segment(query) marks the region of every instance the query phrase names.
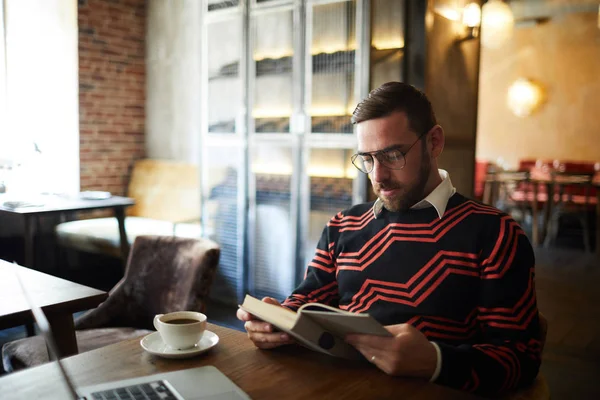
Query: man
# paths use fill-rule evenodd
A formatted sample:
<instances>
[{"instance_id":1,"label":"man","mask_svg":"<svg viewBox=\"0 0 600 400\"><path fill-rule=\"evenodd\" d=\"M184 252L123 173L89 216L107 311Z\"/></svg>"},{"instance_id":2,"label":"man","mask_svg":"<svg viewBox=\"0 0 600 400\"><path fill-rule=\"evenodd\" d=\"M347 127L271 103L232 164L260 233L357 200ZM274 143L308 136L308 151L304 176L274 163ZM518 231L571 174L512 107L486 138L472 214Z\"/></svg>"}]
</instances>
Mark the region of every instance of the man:
<instances>
[{"instance_id":1,"label":"man","mask_svg":"<svg viewBox=\"0 0 600 400\"><path fill-rule=\"evenodd\" d=\"M283 305L295 310L304 303L317 301L355 312L367 312L384 324L394 337L350 335L345 339L380 369L391 375L419 377L456 388L481 393L498 393L528 384L537 376L540 363L540 330L534 283L534 254L528 239L513 219L497 210L468 199L456 192L446 171L437 169L437 160L444 146L444 134L425 95L410 85L390 81L374 91L355 108L352 119L357 128L358 151L351 160L359 170L368 174L378 199L372 203L357 205L334 216L324 229L313 260L308 267L305 279ZM260 348L267 349L294 342L288 335L274 331L271 326L238 309L238 318L244 321L249 338ZM280 304L274 299L265 298L266 303Z\"/></svg>"}]
</instances>

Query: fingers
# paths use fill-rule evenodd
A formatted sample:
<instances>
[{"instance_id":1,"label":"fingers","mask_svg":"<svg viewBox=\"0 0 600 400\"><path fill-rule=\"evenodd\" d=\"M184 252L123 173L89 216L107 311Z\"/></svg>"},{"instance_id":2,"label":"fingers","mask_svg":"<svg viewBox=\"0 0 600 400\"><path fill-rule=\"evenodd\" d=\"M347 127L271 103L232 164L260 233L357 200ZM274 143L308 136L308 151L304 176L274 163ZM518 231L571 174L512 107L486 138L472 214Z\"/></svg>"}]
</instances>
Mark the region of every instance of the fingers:
<instances>
[{"instance_id":1,"label":"fingers","mask_svg":"<svg viewBox=\"0 0 600 400\"><path fill-rule=\"evenodd\" d=\"M411 332L412 331L416 329L411 325L406 323L401 323L403 324L400 324L385 326L385 329L389 331L392 335L396 336L400 334L407 333Z\"/></svg>"},{"instance_id":2,"label":"fingers","mask_svg":"<svg viewBox=\"0 0 600 400\"><path fill-rule=\"evenodd\" d=\"M390 337L385 337L373 335L352 334L345 337L345 341L350 344L357 348L361 347L367 349L384 351L387 349L389 349L394 339Z\"/></svg>"},{"instance_id":3,"label":"fingers","mask_svg":"<svg viewBox=\"0 0 600 400\"><path fill-rule=\"evenodd\" d=\"M239 307L236 313L236 316L239 320L244 321L249 321L257 319L249 313L245 311L240 308Z\"/></svg>"},{"instance_id":4,"label":"fingers","mask_svg":"<svg viewBox=\"0 0 600 400\"><path fill-rule=\"evenodd\" d=\"M278 347L284 345L293 343L294 341L288 334L279 332L274 332L274 329L272 325L261 321L247 321L244 326L247 331L249 339L253 341L256 346L263 349L268 349Z\"/></svg>"},{"instance_id":5,"label":"fingers","mask_svg":"<svg viewBox=\"0 0 600 400\"><path fill-rule=\"evenodd\" d=\"M265 297L261 300L264 302L275 305L281 305L281 303L274 298L270 297Z\"/></svg>"},{"instance_id":6,"label":"fingers","mask_svg":"<svg viewBox=\"0 0 600 400\"><path fill-rule=\"evenodd\" d=\"M248 336L252 341L256 347L263 349L270 349L285 345L295 343L287 334L283 333L254 333L248 332Z\"/></svg>"},{"instance_id":7,"label":"fingers","mask_svg":"<svg viewBox=\"0 0 600 400\"><path fill-rule=\"evenodd\" d=\"M260 333L273 333L275 329L274 328L271 324L258 320L251 320L245 322L244 327L245 328L247 332Z\"/></svg>"},{"instance_id":8,"label":"fingers","mask_svg":"<svg viewBox=\"0 0 600 400\"><path fill-rule=\"evenodd\" d=\"M236 316L239 320L244 321L248 321L255 320L258 319L251 314L245 311L240 308L236 311ZM271 304L281 306L281 303L275 299L271 297L266 297L262 299L262 301Z\"/></svg>"},{"instance_id":9,"label":"fingers","mask_svg":"<svg viewBox=\"0 0 600 400\"><path fill-rule=\"evenodd\" d=\"M242 321L245 321L244 328L246 329L249 339L258 347L262 349L269 349L281 346L283 345L295 343L294 339L288 334L280 332L276 332L276 329L270 324L259 320L251 314L239 308L236 313L237 318ZM274 305L281 306L280 302L271 297L265 297L261 301Z\"/></svg>"},{"instance_id":10,"label":"fingers","mask_svg":"<svg viewBox=\"0 0 600 400\"><path fill-rule=\"evenodd\" d=\"M389 351L383 351L379 349L375 349L367 347L361 346L356 346L357 350L365 357L365 359L373 364L378 368L387 374L392 375L393 373L393 361L390 357Z\"/></svg>"}]
</instances>

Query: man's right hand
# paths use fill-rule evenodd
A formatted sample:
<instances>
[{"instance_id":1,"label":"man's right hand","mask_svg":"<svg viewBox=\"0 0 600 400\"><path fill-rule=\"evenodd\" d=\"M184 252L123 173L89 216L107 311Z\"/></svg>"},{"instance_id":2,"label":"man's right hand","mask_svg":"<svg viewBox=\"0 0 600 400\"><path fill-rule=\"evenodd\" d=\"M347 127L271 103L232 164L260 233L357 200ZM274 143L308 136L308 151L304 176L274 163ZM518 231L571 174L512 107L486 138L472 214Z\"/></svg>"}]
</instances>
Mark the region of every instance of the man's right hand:
<instances>
[{"instance_id":1,"label":"man's right hand","mask_svg":"<svg viewBox=\"0 0 600 400\"><path fill-rule=\"evenodd\" d=\"M238 309L236 314L238 319L245 322L244 326L248 334L249 339L259 348L264 349L270 349L295 342L291 336L283 332L275 332L276 329L270 324L262 321L240 308ZM269 297L265 297L261 301L271 304L282 306L276 299Z\"/></svg>"}]
</instances>

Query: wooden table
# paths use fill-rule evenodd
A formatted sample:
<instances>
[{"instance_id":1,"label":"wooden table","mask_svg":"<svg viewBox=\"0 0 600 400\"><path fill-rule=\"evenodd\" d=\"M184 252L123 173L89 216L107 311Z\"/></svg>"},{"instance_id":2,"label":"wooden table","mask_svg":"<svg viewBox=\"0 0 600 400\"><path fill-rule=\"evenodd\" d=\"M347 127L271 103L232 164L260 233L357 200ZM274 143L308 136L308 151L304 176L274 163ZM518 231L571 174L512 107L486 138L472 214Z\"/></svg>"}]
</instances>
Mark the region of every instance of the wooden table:
<instances>
[{"instance_id":1,"label":"wooden table","mask_svg":"<svg viewBox=\"0 0 600 400\"><path fill-rule=\"evenodd\" d=\"M138 339L126 341L65 359L64 364L77 387L213 364L254 399L393 399L477 399L474 395L416 379L390 377L368 362L350 361L335 358L295 346L268 351L257 350L244 333L210 324L207 328L220 336L220 343L208 353L195 358L184 360L172 360L159 358L146 353L141 347ZM37 398L52 399L65 399L66 389L61 382L57 366L47 364L0 378L0 385L4 400ZM545 381L541 386L537 385L533 391L526 390L504 398L509 400L550 398Z\"/></svg>"},{"instance_id":2,"label":"wooden table","mask_svg":"<svg viewBox=\"0 0 600 400\"><path fill-rule=\"evenodd\" d=\"M33 318L30 309L18 283L17 277L14 272L14 268L18 268L21 279L33 299L34 303L43 309L56 336L61 357L78 353L72 313L85 310L95 307L107 298L108 294L104 292L20 266L15 266L3 260L0 260L0 330L33 322Z\"/></svg>"},{"instance_id":3,"label":"wooden table","mask_svg":"<svg viewBox=\"0 0 600 400\"><path fill-rule=\"evenodd\" d=\"M81 211L88 211L98 209L113 209L119 225L121 253L123 260L127 260L127 256L129 251L129 245L126 234L125 227L125 208L134 205L135 201L130 198L117 196L113 196L107 199L95 200L84 199L77 197L70 197L54 195L37 196L35 199L21 199L28 200L34 203L41 202L40 206L31 206L15 208L8 207L3 205L5 201L11 199L6 195L0 195L0 217L2 213L19 215L24 218L25 265L35 269L34 261L34 236L39 223L39 216L57 214L63 215L66 213Z\"/></svg>"},{"instance_id":4,"label":"wooden table","mask_svg":"<svg viewBox=\"0 0 600 400\"><path fill-rule=\"evenodd\" d=\"M150 355L141 348L138 339L127 341L65 359L64 364L78 387L110 381L206 365L214 365L254 399L365 399L398 398L425 399L475 399L472 395L419 380L389 377L367 362L351 362L316 353L297 346L271 351L260 351L253 346L244 333L209 324L209 329L219 335L220 343L207 354L189 360L167 360ZM58 377L57 365L46 365L19 372L0 378L3 399L67 398L63 386Z\"/></svg>"}]
</instances>

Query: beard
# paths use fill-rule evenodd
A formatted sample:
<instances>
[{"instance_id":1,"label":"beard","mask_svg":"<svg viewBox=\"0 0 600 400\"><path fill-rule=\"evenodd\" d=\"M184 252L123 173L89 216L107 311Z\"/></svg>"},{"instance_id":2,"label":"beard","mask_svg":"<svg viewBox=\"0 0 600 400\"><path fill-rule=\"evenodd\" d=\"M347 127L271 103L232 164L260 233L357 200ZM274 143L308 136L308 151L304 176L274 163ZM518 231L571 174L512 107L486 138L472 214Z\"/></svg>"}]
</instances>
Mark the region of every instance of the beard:
<instances>
[{"instance_id":1,"label":"beard","mask_svg":"<svg viewBox=\"0 0 600 400\"><path fill-rule=\"evenodd\" d=\"M422 162L416 180L410 184L402 184L391 179L386 181L377 183L373 182L372 185L375 192L387 210L393 212L407 211L411 207L420 201L424 198L425 187L427 183L431 169L431 163L430 159L427 155L427 149L422 153ZM398 188L398 192L391 196L385 196L381 194L381 190L393 190Z\"/></svg>"}]
</instances>

